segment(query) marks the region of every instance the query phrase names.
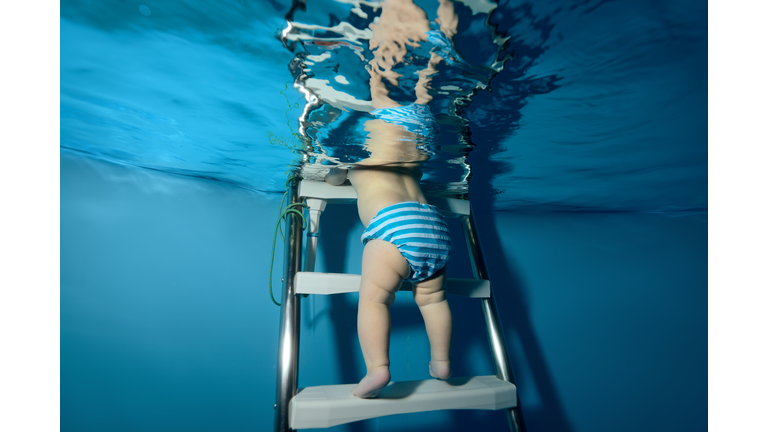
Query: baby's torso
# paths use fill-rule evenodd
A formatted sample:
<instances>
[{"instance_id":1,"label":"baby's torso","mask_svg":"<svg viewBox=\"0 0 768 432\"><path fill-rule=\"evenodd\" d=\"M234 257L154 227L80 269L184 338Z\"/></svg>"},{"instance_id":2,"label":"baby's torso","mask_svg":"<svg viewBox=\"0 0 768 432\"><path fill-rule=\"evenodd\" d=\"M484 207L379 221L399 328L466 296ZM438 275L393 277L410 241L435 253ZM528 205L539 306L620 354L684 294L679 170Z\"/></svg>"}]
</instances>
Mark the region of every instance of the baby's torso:
<instances>
[{"instance_id":1,"label":"baby's torso","mask_svg":"<svg viewBox=\"0 0 768 432\"><path fill-rule=\"evenodd\" d=\"M418 167L400 167L396 168L386 167L359 167L349 170L348 177L358 196L357 202L359 215L364 226L368 226L371 220L381 209L401 202L412 201L428 203L421 190L418 183L422 173Z\"/></svg>"}]
</instances>

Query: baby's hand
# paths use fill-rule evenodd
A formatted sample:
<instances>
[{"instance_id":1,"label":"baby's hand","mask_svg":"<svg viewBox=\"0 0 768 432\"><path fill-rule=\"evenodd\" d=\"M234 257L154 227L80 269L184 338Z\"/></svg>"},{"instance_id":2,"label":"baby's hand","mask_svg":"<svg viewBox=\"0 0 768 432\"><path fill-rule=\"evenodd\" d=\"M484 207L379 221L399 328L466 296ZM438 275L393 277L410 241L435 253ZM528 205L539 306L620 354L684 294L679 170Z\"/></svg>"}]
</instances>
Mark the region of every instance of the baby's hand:
<instances>
[{"instance_id":1,"label":"baby's hand","mask_svg":"<svg viewBox=\"0 0 768 432\"><path fill-rule=\"evenodd\" d=\"M336 168L332 168L326 176L325 179L326 182L334 186L338 186L343 184L347 178L347 169Z\"/></svg>"}]
</instances>

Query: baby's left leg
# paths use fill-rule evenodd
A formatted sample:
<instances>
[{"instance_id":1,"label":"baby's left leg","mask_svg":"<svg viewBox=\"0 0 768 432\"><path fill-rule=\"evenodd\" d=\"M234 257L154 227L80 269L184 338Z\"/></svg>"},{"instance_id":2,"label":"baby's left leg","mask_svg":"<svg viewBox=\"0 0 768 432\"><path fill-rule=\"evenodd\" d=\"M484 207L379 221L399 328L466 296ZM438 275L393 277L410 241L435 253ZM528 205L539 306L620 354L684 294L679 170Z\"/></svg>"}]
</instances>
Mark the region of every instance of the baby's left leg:
<instances>
[{"instance_id":1,"label":"baby's left leg","mask_svg":"<svg viewBox=\"0 0 768 432\"><path fill-rule=\"evenodd\" d=\"M445 267L431 278L415 284L413 288L414 299L419 307L423 317L430 345L431 359L429 366L430 373L434 378L445 379L450 378L451 372L450 350L453 332L452 316L445 291Z\"/></svg>"},{"instance_id":2,"label":"baby's left leg","mask_svg":"<svg viewBox=\"0 0 768 432\"><path fill-rule=\"evenodd\" d=\"M390 381L389 363L390 317L389 308L394 301L396 292L400 289L403 279L411 272L408 263L393 244L380 240L370 240L364 247L358 313L358 335L368 373L352 391L353 396L361 398L372 398L377 396L380 389L386 386Z\"/></svg>"}]
</instances>

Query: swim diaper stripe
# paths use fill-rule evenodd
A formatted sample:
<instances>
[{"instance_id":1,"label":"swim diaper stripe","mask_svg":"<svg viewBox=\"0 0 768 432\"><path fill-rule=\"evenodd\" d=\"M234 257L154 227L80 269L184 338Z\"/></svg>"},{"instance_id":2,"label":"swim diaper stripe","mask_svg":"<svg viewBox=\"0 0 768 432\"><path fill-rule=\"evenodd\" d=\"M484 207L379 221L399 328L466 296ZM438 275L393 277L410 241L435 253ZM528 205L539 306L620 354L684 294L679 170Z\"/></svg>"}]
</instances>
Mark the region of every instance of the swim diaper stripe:
<instances>
[{"instance_id":1,"label":"swim diaper stripe","mask_svg":"<svg viewBox=\"0 0 768 432\"><path fill-rule=\"evenodd\" d=\"M437 127L437 123L430 109L427 105L417 104L414 103L403 106L377 109L372 111L371 114L380 119L385 121L402 127L409 132L426 137L433 136Z\"/></svg>"},{"instance_id":2,"label":"swim diaper stripe","mask_svg":"<svg viewBox=\"0 0 768 432\"><path fill-rule=\"evenodd\" d=\"M371 239L377 239L389 242L396 245L413 270L407 281L419 281L427 278L443 267L449 258L451 249L449 230L442 216L436 207L418 202L406 202L393 205L382 210L372 220L362 235L361 240L364 244Z\"/></svg>"}]
</instances>

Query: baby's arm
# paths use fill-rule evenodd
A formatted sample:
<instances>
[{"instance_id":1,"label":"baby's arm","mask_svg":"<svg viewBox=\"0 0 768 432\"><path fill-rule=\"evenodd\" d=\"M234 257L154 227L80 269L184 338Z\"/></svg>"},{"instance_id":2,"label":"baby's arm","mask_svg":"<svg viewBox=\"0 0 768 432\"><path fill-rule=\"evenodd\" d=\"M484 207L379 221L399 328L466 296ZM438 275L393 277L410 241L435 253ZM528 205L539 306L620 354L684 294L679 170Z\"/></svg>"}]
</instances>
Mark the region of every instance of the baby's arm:
<instances>
[{"instance_id":1,"label":"baby's arm","mask_svg":"<svg viewBox=\"0 0 768 432\"><path fill-rule=\"evenodd\" d=\"M347 169L339 168L332 168L326 176L325 179L326 182L334 186L338 186L343 184L347 178Z\"/></svg>"}]
</instances>

